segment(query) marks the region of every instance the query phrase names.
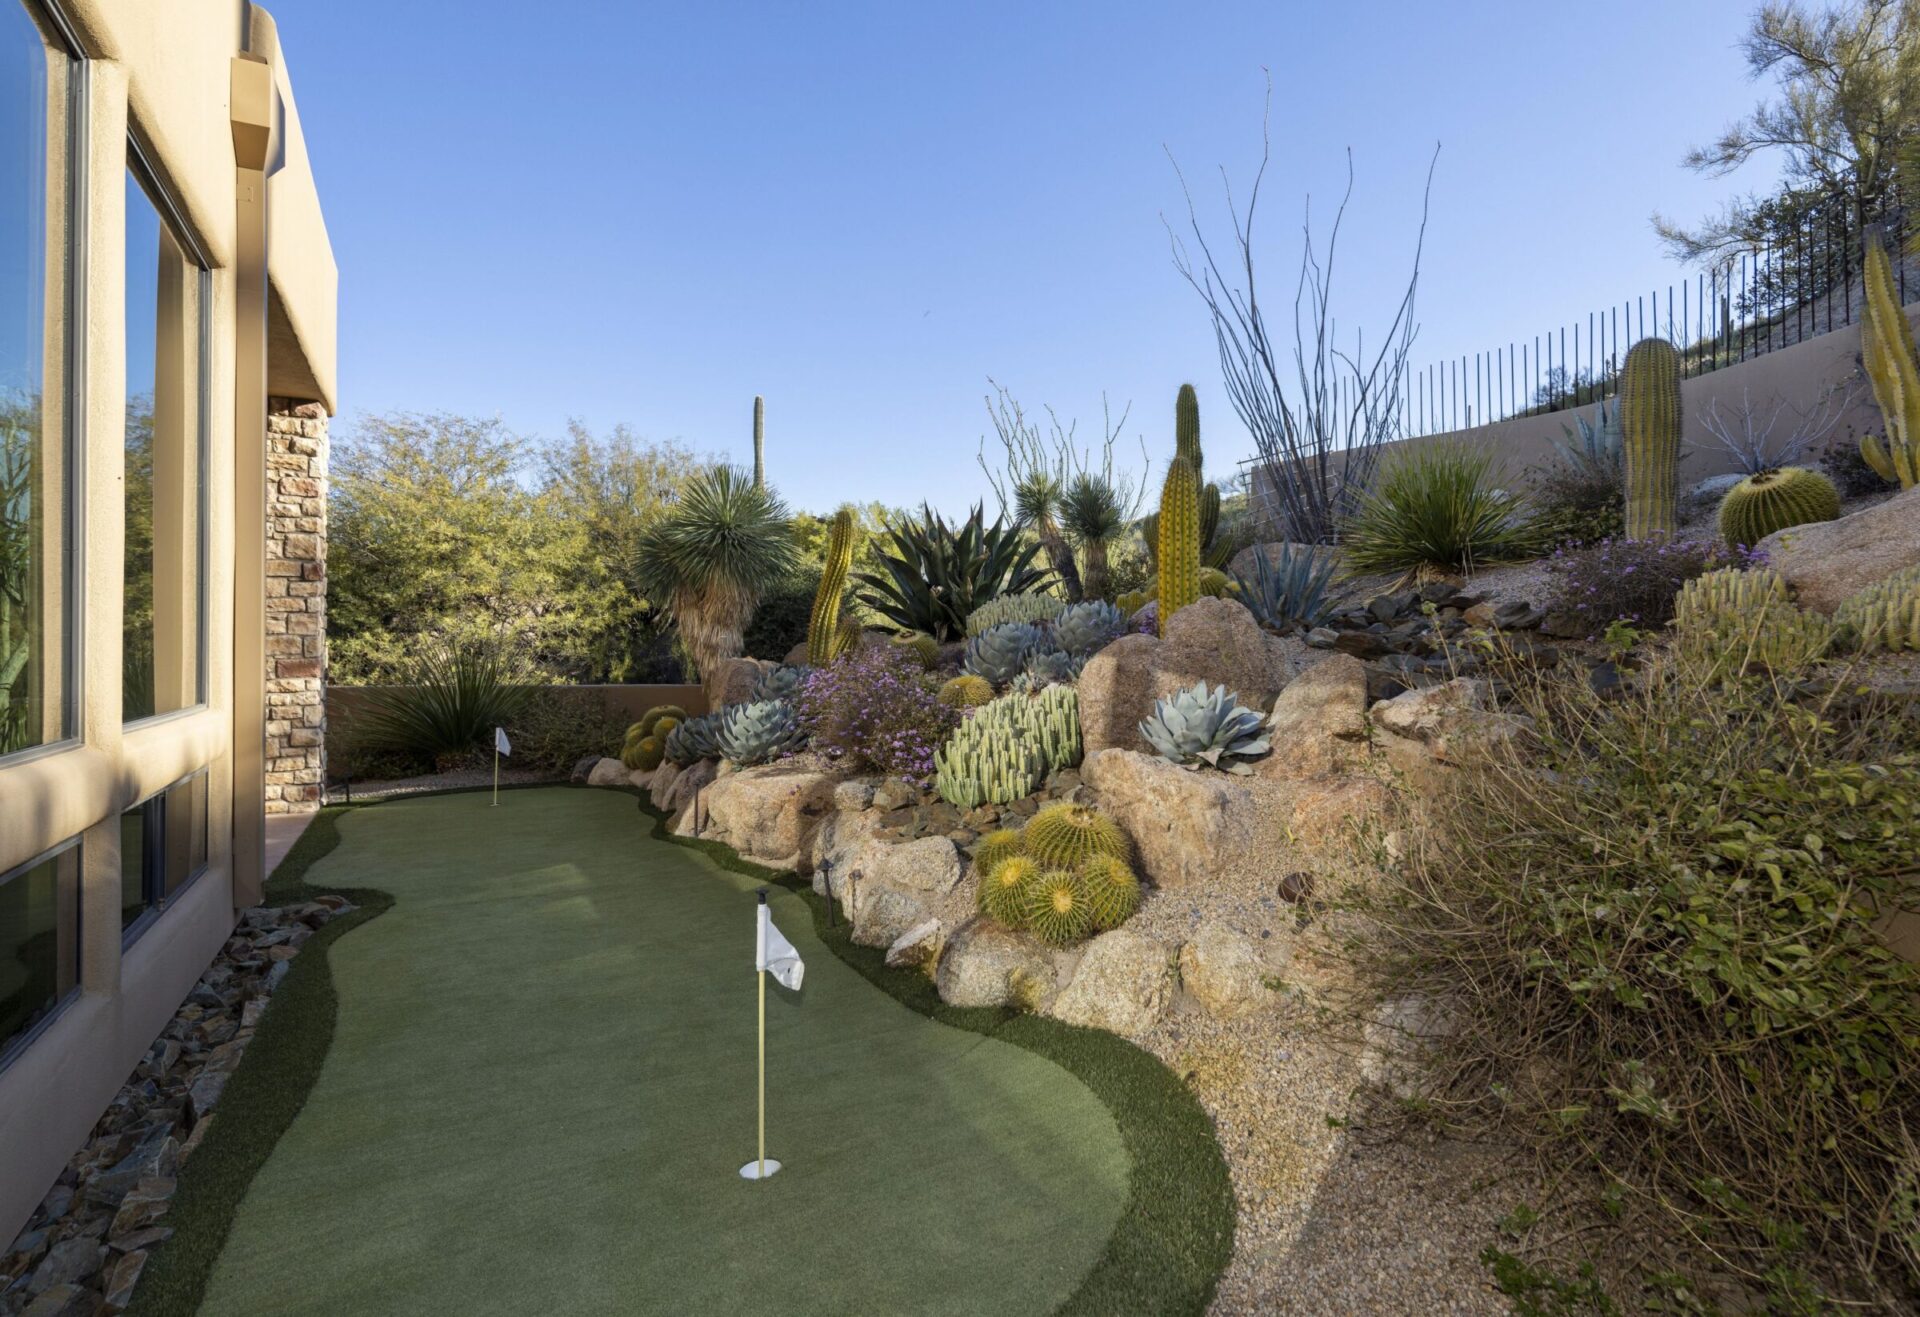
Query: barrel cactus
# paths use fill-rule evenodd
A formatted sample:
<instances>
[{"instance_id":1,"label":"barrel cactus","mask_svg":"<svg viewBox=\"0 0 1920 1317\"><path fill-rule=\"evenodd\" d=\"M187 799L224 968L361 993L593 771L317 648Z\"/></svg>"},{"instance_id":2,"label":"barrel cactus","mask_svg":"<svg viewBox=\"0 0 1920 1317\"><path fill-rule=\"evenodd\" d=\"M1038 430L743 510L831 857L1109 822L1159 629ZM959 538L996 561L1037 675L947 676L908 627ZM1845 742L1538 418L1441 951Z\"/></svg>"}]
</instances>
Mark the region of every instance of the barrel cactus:
<instances>
[{"instance_id":1,"label":"barrel cactus","mask_svg":"<svg viewBox=\"0 0 1920 1317\"><path fill-rule=\"evenodd\" d=\"M1747 477L1726 493L1718 511L1720 535L1730 544L1751 547L1775 531L1810 523L1834 520L1840 514L1840 497L1833 483L1821 473L1800 466L1767 470Z\"/></svg>"},{"instance_id":2,"label":"barrel cactus","mask_svg":"<svg viewBox=\"0 0 1920 1317\"><path fill-rule=\"evenodd\" d=\"M1006 685L1023 670L1030 655L1043 646L1044 634L1036 624L1022 622L1006 622L992 626L967 642L962 666L965 672L981 677L997 687Z\"/></svg>"},{"instance_id":3,"label":"barrel cactus","mask_svg":"<svg viewBox=\"0 0 1920 1317\"><path fill-rule=\"evenodd\" d=\"M634 726L639 728L642 736L653 734L659 721L666 718L684 721L687 717L686 711L679 706L670 704L664 704L651 707ZM632 734L631 727L628 735Z\"/></svg>"},{"instance_id":4,"label":"barrel cactus","mask_svg":"<svg viewBox=\"0 0 1920 1317\"><path fill-rule=\"evenodd\" d=\"M793 699L810 669L802 665L781 664L762 673L752 688L749 697L750 702Z\"/></svg>"},{"instance_id":5,"label":"barrel cactus","mask_svg":"<svg viewBox=\"0 0 1920 1317\"><path fill-rule=\"evenodd\" d=\"M982 677L971 674L962 674L943 683L937 695L939 702L950 707L963 708L977 707L991 702L995 696L992 683Z\"/></svg>"},{"instance_id":6,"label":"barrel cactus","mask_svg":"<svg viewBox=\"0 0 1920 1317\"><path fill-rule=\"evenodd\" d=\"M907 636L900 638L896 643L913 655L922 668L928 671L934 670L939 664L941 654L940 643L926 632L915 632Z\"/></svg>"},{"instance_id":7,"label":"barrel cactus","mask_svg":"<svg viewBox=\"0 0 1920 1317\"><path fill-rule=\"evenodd\" d=\"M978 902L981 912L1008 928L1017 928L1024 924L1028 886L1040 876L1040 867L1029 856L1013 855L1005 858L986 871L979 886Z\"/></svg>"},{"instance_id":8,"label":"barrel cactus","mask_svg":"<svg viewBox=\"0 0 1920 1317\"><path fill-rule=\"evenodd\" d=\"M1002 827L990 832L980 839L972 855L972 862L977 871L983 875L990 873L1002 860L1025 853L1024 839L1021 830Z\"/></svg>"},{"instance_id":9,"label":"barrel cactus","mask_svg":"<svg viewBox=\"0 0 1920 1317\"><path fill-rule=\"evenodd\" d=\"M652 735L636 739L625 746L620 756L621 765L632 771L650 771L659 766L664 752L664 738Z\"/></svg>"},{"instance_id":10,"label":"barrel cactus","mask_svg":"<svg viewBox=\"0 0 1920 1317\"><path fill-rule=\"evenodd\" d=\"M1238 695L1222 686L1211 687L1204 681L1156 701L1152 714L1138 726L1141 734L1162 758L1193 770L1204 764L1244 776L1252 771L1248 761L1268 752L1272 746L1266 732L1268 719L1257 711L1240 705Z\"/></svg>"},{"instance_id":11,"label":"barrel cactus","mask_svg":"<svg viewBox=\"0 0 1920 1317\"><path fill-rule=\"evenodd\" d=\"M1850 630L1857 646L1865 652L1886 651L1920 651L1920 566L1908 568L1858 592L1842 603L1834 619Z\"/></svg>"},{"instance_id":12,"label":"barrel cactus","mask_svg":"<svg viewBox=\"0 0 1920 1317\"><path fill-rule=\"evenodd\" d=\"M1647 338L1629 348L1621 372L1619 402L1625 455L1626 501L1626 535L1633 540L1675 533L1678 523L1677 471L1682 428L1681 365L1678 350L1665 339Z\"/></svg>"},{"instance_id":13,"label":"barrel cactus","mask_svg":"<svg viewBox=\"0 0 1920 1317\"><path fill-rule=\"evenodd\" d=\"M1102 648L1120 635L1125 626L1125 617L1115 604L1094 600L1069 605L1060 612L1051 625L1051 643L1055 649L1071 655L1086 656Z\"/></svg>"},{"instance_id":14,"label":"barrel cactus","mask_svg":"<svg viewBox=\"0 0 1920 1317\"><path fill-rule=\"evenodd\" d=\"M1076 869L1085 890L1094 928L1102 932L1117 928L1135 913L1141 901L1141 887L1137 875L1125 860L1109 854L1095 854L1082 861Z\"/></svg>"},{"instance_id":15,"label":"barrel cactus","mask_svg":"<svg viewBox=\"0 0 1920 1317\"><path fill-rule=\"evenodd\" d=\"M667 736L665 743L665 758L676 766L685 767L703 759L718 758L721 752L718 736L722 715L715 713L683 721Z\"/></svg>"},{"instance_id":16,"label":"barrel cactus","mask_svg":"<svg viewBox=\"0 0 1920 1317\"><path fill-rule=\"evenodd\" d=\"M1025 909L1025 926L1042 941L1054 947L1065 947L1087 936L1093 929L1093 915L1084 883L1078 874L1068 870L1046 869L1024 885Z\"/></svg>"},{"instance_id":17,"label":"barrel cactus","mask_svg":"<svg viewBox=\"0 0 1920 1317\"><path fill-rule=\"evenodd\" d=\"M1023 836L1027 852L1049 868L1077 868L1083 860L1095 855L1106 855L1125 860L1129 853L1128 840L1119 825L1096 809L1084 805L1060 802L1043 807L1024 827Z\"/></svg>"},{"instance_id":18,"label":"barrel cactus","mask_svg":"<svg viewBox=\"0 0 1920 1317\"><path fill-rule=\"evenodd\" d=\"M783 700L765 700L728 706L721 712L718 739L722 756L736 765L747 766L762 764L798 749L804 738L792 705Z\"/></svg>"},{"instance_id":19,"label":"barrel cactus","mask_svg":"<svg viewBox=\"0 0 1920 1317\"><path fill-rule=\"evenodd\" d=\"M1003 595L973 610L965 620L968 637L979 636L991 628L1010 622L1023 622L1037 625L1052 622L1062 610L1062 600L1051 595L1031 593Z\"/></svg>"}]
</instances>

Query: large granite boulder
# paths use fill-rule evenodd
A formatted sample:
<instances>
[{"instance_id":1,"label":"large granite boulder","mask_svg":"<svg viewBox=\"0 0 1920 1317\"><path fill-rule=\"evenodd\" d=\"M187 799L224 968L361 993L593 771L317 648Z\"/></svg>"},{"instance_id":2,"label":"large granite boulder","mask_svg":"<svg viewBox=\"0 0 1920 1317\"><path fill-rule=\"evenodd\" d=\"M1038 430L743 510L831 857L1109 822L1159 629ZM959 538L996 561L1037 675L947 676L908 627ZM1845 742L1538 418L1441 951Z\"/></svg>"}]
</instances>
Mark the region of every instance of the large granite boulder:
<instances>
[{"instance_id":1,"label":"large granite boulder","mask_svg":"<svg viewBox=\"0 0 1920 1317\"><path fill-rule=\"evenodd\" d=\"M1367 768L1369 739L1366 711L1367 677L1363 663L1351 655L1335 652L1288 683L1274 702L1270 732L1273 751L1257 763L1255 771L1265 776L1312 777L1353 773Z\"/></svg>"},{"instance_id":2,"label":"large granite boulder","mask_svg":"<svg viewBox=\"0 0 1920 1317\"><path fill-rule=\"evenodd\" d=\"M904 932L890 944L885 956L885 962L888 967L921 969L931 973L937 964L946 939L946 927L937 919L929 918Z\"/></svg>"},{"instance_id":3,"label":"large granite boulder","mask_svg":"<svg viewBox=\"0 0 1920 1317\"><path fill-rule=\"evenodd\" d=\"M1166 1010L1173 984L1172 962L1166 947L1151 939L1123 928L1099 935L1086 945L1070 983L1047 1008L1047 1013L1068 1023L1104 1029L1123 1036L1136 1037L1151 1027Z\"/></svg>"},{"instance_id":4,"label":"large granite boulder","mask_svg":"<svg viewBox=\"0 0 1920 1317\"><path fill-rule=\"evenodd\" d=\"M1246 608L1234 600L1204 597L1172 616L1165 637L1136 634L1121 637L1089 660L1077 684L1084 747L1090 753L1109 748L1145 749L1137 726L1151 711L1154 700L1202 680L1228 686L1249 707L1266 708L1295 674L1320 658L1295 638L1274 636L1260 628Z\"/></svg>"},{"instance_id":5,"label":"large granite boulder","mask_svg":"<svg viewBox=\"0 0 1920 1317\"><path fill-rule=\"evenodd\" d=\"M1792 527L1765 537L1758 546L1795 591L1797 602L1829 615L1850 595L1920 562L1920 487L1905 490L1888 501L1833 521Z\"/></svg>"},{"instance_id":6,"label":"large granite boulder","mask_svg":"<svg viewBox=\"0 0 1920 1317\"><path fill-rule=\"evenodd\" d=\"M596 787L626 787L630 785L630 772L617 757L603 757L591 769L587 778L588 785Z\"/></svg>"},{"instance_id":7,"label":"large granite boulder","mask_svg":"<svg viewBox=\"0 0 1920 1317\"><path fill-rule=\"evenodd\" d=\"M1260 944L1222 924L1210 921L1201 927L1180 949L1179 964L1182 987L1209 1013L1224 1017L1244 1015L1258 1009L1271 995L1265 982L1285 961L1284 947L1276 956L1278 966L1263 953Z\"/></svg>"},{"instance_id":8,"label":"large granite boulder","mask_svg":"<svg viewBox=\"0 0 1920 1317\"><path fill-rule=\"evenodd\" d=\"M1437 686L1407 691L1391 699L1377 702L1371 711L1376 743L1387 764L1418 790L1429 792L1444 788L1451 770L1472 754L1487 752L1500 744L1526 736L1533 726L1531 718L1496 709L1488 683L1472 678L1458 678Z\"/></svg>"},{"instance_id":9,"label":"large granite boulder","mask_svg":"<svg viewBox=\"0 0 1920 1317\"><path fill-rule=\"evenodd\" d=\"M811 856L813 833L832 812L837 776L801 763L777 763L718 775L705 790L702 835L729 845L744 857L781 869L803 869Z\"/></svg>"},{"instance_id":10,"label":"large granite boulder","mask_svg":"<svg viewBox=\"0 0 1920 1317\"><path fill-rule=\"evenodd\" d=\"M767 660L739 657L723 661L715 672L704 684L710 708L716 710L728 705L745 702L750 699L753 688L763 674L777 665Z\"/></svg>"},{"instance_id":11,"label":"large granite boulder","mask_svg":"<svg viewBox=\"0 0 1920 1317\"><path fill-rule=\"evenodd\" d=\"M668 830L678 835L695 834L704 823L701 808L701 792L716 780L719 768L716 760L701 760L683 769L665 763L656 772L650 787L650 799L654 806L666 814Z\"/></svg>"},{"instance_id":12,"label":"large granite boulder","mask_svg":"<svg viewBox=\"0 0 1920 1317\"><path fill-rule=\"evenodd\" d=\"M957 847L948 838L935 836L897 844L869 838L832 876L831 884L838 893L850 896L853 940L860 945L890 946L908 932L936 915L945 898L959 884L964 867Z\"/></svg>"},{"instance_id":13,"label":"large granite boulder","mask_svg":"<svg viewBox=\"0 0 1920 1317\"><path fill-rule=\"evenodd\" d=\"M981 916L962 925L948 940L940 959L934 980L941 998L949 1004L962 1007L1039 1006L1053 993L1056 972L1051 953L1031 935L1007 929Z\"/></svg>"}]
</instances>

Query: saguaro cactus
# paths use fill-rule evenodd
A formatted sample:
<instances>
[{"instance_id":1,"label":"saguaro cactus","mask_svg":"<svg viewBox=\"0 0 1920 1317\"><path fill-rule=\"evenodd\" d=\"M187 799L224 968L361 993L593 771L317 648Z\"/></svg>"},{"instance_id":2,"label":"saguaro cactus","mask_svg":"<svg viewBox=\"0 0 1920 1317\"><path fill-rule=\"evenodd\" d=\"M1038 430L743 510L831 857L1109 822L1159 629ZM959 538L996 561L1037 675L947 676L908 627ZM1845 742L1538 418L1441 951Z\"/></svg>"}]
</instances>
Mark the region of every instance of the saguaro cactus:
<instances>
[{"instance_id":1,"label":"saguaro cactus","mask_svg":"<svg viewBox=\"0 0 1920 1317\"><path fill-rule=\"evenodd\" d=\"M1859 443L1862 456L1884 480L1897 480L1904 489L1920 484L1920 348L1901 306L1889 257L1878 233L1867 239L1864 266L1865 295L1861 333L1863 359L1872 390L1885 422L1886 436L1865 435Z\"/></svg>"},{"instance_id":2,"label":"saguaro cactus","mask_svg":"<svg viewBox=\"0 0 1920 1317\"><path fill-rule=\"evenodd\" d=\"M1665 339L1649 338L1632 345L1627 354L1621 371L1620 410L1624 444L1626 488L1625 531L1631 540L1675 533L1678 524L1677 469L1682 426L1679 352Z\"/></svg>"},{"instance_id":3,"label":"saguaro cactus","mask_svg":"<svg viewBox=\"0 0 1920 1317\"><path fill-rule=\"evenodd\" d=\"M764 454L764 396L756 395L754 400L753 415L753 470L755 488L764 488L765 481Z\"/></svg>"},{"instance_id":4,"label":"saguaro cactus","mask_svg":"<svg viewBox=\"0 0 1920 1317\"><path fill-rule=\"evenodd\" d=\"M842 638L841 615L845 583L852 559L854 539L854 515L851 508L842 508L836 513L832 523L822 574L810 616L807 645L809 665L824 666L837 656Z\"/></svg>"},{"instance_id":5,"label":"saguaro cactus","mask_svg":"<svg viewBox=\"0 0 1920 1317\"><path fill-rule=\"evenodd\" d=\"M1185 456L1176 456L1170 465L1163 489L1157 522L1159 579L1158 624L1163 635L1173 613L1195 601L1199 594L1200 546L1199 485L1195 469Z\"/></svg>"}]
</instances>

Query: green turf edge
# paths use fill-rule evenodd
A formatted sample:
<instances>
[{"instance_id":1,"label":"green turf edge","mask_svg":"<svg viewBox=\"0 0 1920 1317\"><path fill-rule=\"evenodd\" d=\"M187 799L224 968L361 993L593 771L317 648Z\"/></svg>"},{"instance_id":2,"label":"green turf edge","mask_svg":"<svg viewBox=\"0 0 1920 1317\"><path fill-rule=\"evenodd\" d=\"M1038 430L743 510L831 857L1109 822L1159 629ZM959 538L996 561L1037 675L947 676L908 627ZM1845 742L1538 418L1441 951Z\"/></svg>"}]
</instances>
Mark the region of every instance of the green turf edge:
<instances>
[{"instance_id":1,"label":"green turf edge","mask_svg":"<svg viewBox=\"0 0 1920 1317\"><path fill-rule=\"evenodd\" d=\"M1075 1075L1112 1113L1130 1163L1129 1198L1100 1258L1058 1314L1204 1313L1232 1252L1236 1210L1231 1184L1209 1117L1191 1093L1159 1060L1117 1035L1009 1010L947 1006L923 973L886 967L882 950L853 945L848 925L829 921L829 904L797 875L748 862L722 843L674 835L643 792L632 788L581 788L620 791L633 796L657 839L698 850L725 868L797 892L808 905L821 941L864 977L910 1008L950 1026L996 1037L1049 1059ZM338 1005L327 950L338 936L392 908L392 895L372 888L309 888L304 874L339 843L338 819L347 812L420 796L468 793L485 787L451 789L323 808L265 885L266 904L289 904L336 892L359 908L318 930L297 955L227 1086L204 1141L184 1168L166 1223L176 1233L153 1253L127 1311L133 1317L193 1317L248 1186L306 1101L331 1045ZM569 785L557 783L514 784L509 790Z\"/></svg>"},{"instance_id":2,"label":"green turf edge","mask_svg":"<svg viewBox=\"0 0 1920 1317\"><path fill-rule=\"evenodd\" d=\"M1071 1073L1109 1108L1130 1162L1129 1196L1102 1256L1057 1313L1074 1315L1115 1313L1194 1314L1205 1312L1232 1253L1237 1211L1229 1174L1208 1114L1187 1087L1156 1057L1115 1034L1008 1009L960 1008L945 1004L924 972L886 967L883 950L854 945L846 922L829 922L830 905L805 879L746 860L720 842L671 834L664 814L641 795L640 811L654 819L654 837L697 850L725 868L795 892L809 905L817 935L841 960L911 1009L953 1027L992 1036L1046 1058Z\"/></svg>"}]
</instances>

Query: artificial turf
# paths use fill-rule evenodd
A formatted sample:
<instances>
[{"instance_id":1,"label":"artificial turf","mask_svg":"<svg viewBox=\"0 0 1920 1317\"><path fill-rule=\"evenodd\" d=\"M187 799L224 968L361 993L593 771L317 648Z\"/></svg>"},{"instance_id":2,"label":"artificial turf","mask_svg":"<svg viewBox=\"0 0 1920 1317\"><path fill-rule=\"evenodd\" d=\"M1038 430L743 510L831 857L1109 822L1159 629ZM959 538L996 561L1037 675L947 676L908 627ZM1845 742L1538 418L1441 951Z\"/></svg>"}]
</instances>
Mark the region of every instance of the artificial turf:
<instances>
[{"instance_id":1,"label":"artificial turf","mask_svg":"<svg viewBox=\"0 0 1920 1317\"><path fill-rule=\"evenodd\" d=\"M307 872L311 884L373 884L393 897L392 909L326 950L338 1003L331 1046L305 1100L248 1186L207 1278L200 1312L1049 1312L1069 1302L1104 1256L1128 1201L1130 1158L1109 1107L1073 1075L1021 1046L931 1023L874 988L821 942L798 893L776 889L773 916L809 963L804 993L769 992L770 1150L788 1169L757 1186L736 1173L753 1152L754 1004L751 959L754 879L657 840L627 796L559 788L511 793L496 810L483 793L391 802L335 818L339 845ZM264 1025L235 1085L280 1030ZM212 1133L240 1114L224 1100ZM182 1183L198 1179L209 1138Z\"/></svg>"}]
</instances>

